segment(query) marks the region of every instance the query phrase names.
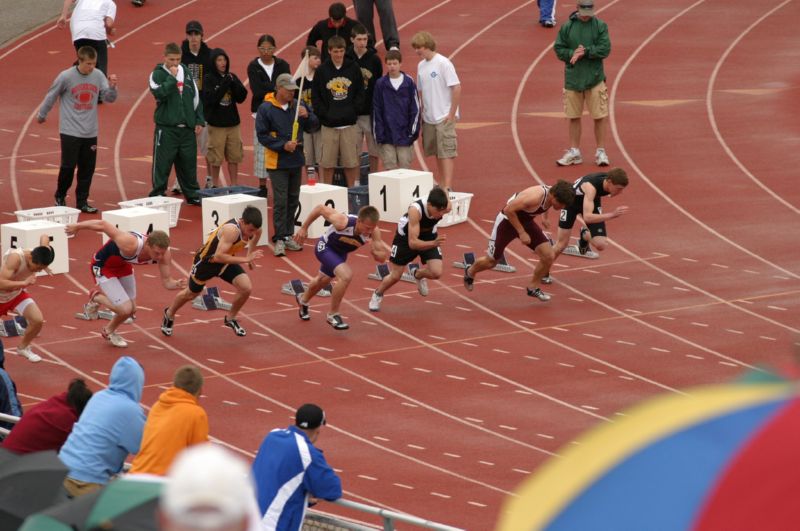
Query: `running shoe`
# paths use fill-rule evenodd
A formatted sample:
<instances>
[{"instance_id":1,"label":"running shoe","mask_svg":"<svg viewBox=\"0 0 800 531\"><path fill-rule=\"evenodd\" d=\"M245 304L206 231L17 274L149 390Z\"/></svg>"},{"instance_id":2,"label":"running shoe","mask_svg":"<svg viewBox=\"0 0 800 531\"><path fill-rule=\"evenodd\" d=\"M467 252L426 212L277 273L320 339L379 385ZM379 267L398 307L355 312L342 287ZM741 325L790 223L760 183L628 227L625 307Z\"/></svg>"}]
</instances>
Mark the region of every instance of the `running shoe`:
<instances>
[{"instance_id":1,"label":"running shoe","mask_svg":"<svg viewBox=\"0 0 800 531\"><path fill-rule=\"evenodd\" d=\"M549 275L542 277L541 282L541 283L545 285L549 285L553 283L553 280L551 276Z\"/></svg>"},{"instance_id":2,"label":"running shoe","mask_svg":"<svg viewBox=\"0 0 800 531\"><path fill-rule=\"evenodd\" d=\"M573 165L582 164L582 157L579 149L575 148L571 148L567 150L562 158L557 160L557 164L560 166L566 166Z\"/></svg>"},{"instance_id":3,"label":"running shoe","mask_svg":"<svg viewBox=\"0 0 800 531\"><path fill-rule=\"evenodd\" d=\"M428 286L426 278L421 278L417 276L417 271L415 271L414 276L417 286L418 291L421 296L427 296L429 292Z\"/></svg>"},{"instance_id":4,"label":"running shoe","mask_svg":"<svg viewBox=\"0 0 800 531\"><path fill-rule=\"evenodd\" d=\"M246 330L238 324L238 322L235 318L229 319L225 315L224 320L224 325L230 328L234 331L236 335L242 337L246 335Z\"/></svg>"},{"instance_id":5,"label":"running shoe","mask_svg":"<svg viewBox=\"0 0 800 531\"><path fill-rule=\"evenodd\" d=\"M165 308L163 315L162 323L161 328L162 333L167 336L171 336L173 333L174 318L170 318L168 315L168 308Z\"/></svg>"},{"instance_id":6,"label":"running shoe","mask_svg":"<svg viewBox=\"0 0 800 531\"><path fill-rule=\"evenodd\" d=\"M585 255L590 249L590 245L588 241L584 238L584 234L589 233L588 229L584 227L580 232L578 244L578 250L581 255Z\"/></svg>"},{"instance_id":7,"label":"running shoe","mask_svg":"<svg viewBox=\"0 0 800 531\"><path fill-rule=\"evenodd\" d=\"M215 188L213 182L213 180L211 176L206 176L205 183L205 187L206 189L210 189Z\"/></svg>"},{"instance_id":8,"label":"running shoe","mask_svg":"<svg viewBox=\"0 0 800 531\"><path fill-rule=\"evenodd\" d=\"M296 294L296 299L299 309L299 316L302 320L306 321L310 320L309 307L307 303L302 302L302 293Z\"/></svg>"},{"instance_id":9,"label":"running shoe","mask_svg":"<svg viewBox=\"0 0 800 531\"><path fill-rule=\"evenodd\" d=\"M368 307L370 311L375 312L379 312L381 304L383 299L383 295L378 293L377 291L374 291L369 302Z\"/></svg>"},{"instance_id":10,"label":"running shoe","mask_svg":"<svg viewBox=\"0 0 800 531\"><path fill-rule=\"evenodd\" d=\"M274 256L279 257L285 256L285 250L286 248L285 241L279 239L274 242L274 248L273 252Z\"/></svg>"},{"instance_id":11,"label":"running shoe","mask_svg":"<svg viewBox=\"0 0 800 531\"><path fill-rule=\"evenodd\" d=\"M128 343L118 334L114 332L109 333L104 327L101 331L102 337L110 342L113 346L121 348L127 347Z\"/></svg>"},{"instance_id":12,"label":"running shoe","mask_svg":"<svg viewBox=\"0 0 800 531\"><path fill-rule=\"evenodd\" d=\"M609 166L609 160L607 155L605 149L599 147L596 151L596 165L601 166Z\"/></svg>"},{"instance_id":13,"label":"running shoe","mask_svg":"<svg viewBox=\"0 0 800 531\"><path fill-rule=\"evenodd\" d=\"M85 303L83 308L84 314L87 320L97 320L99 317L99 304L93 301Z\"/></svg>"},{"instance_id":14,"label":"running shoe","mask_svg":"<svg viewBox=\"0 0 800 531\"><path fill-rule=\"evenodd\" d=\"M349 328L349 325L343 321L342 317L338 314L327 314L327 321L334 329L339 330L345 330Z\"/></svg>"},{"instance_id":15,"label":"running shoe","mask_svg":"<svg viewBox=\"0 0 800 531\"><path fill-rule=\"evenodd\" d=\"M17 347L16 354L25 357L29 361L35 363L39 362L43 359L37 354L33 353L30 346L25 347Z\"/></svg>"},{"instance_id":16,"label":"running shoe","mask_svg":"<svg viewBox=\"0 0 800 531\"><path fill-rule=\"evenodd\" d=\"M291 238L288 238L284 240L284 246L286 250L293 251L301 251L303 250L303 246L295 241Z\"/></svg>"},{"instance_id":17,"label":"running shoe","mask_svg":"<svg viewBox=\"0 0 800 531\"><path fill-rule=\"evenodd\" d=\"M526 288L528 296L537 298L541 301L546 302L551 300L551 296L545 293L539 288L534 289Z\"/></svg>"},{"instance_id":18,"label":"running shoe","mask_svg":"<svg viewBox=\"0 0 800 531\"><path fill-rule=\"evenodd\" d=\"M463 278L463 282L464 286L467 291L473 291L474 287L474 278L469 275L468 270L469 269L466 269Z\"/></svg>"}]
</instances>

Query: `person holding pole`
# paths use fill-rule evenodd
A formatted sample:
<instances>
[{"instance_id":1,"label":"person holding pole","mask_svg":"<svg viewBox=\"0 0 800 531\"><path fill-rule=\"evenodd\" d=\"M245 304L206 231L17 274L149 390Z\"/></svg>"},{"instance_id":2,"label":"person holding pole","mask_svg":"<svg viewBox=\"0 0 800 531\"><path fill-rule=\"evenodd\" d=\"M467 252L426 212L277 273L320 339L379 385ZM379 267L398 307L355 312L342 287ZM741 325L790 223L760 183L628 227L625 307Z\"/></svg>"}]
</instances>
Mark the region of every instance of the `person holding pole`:
<instances>
[{"instance_id":1,"label":"person holding pole","mask_svg":"<svg viewBox=\"0 0 800 531\"><path fill-rule=\"evenodd\" d=\"M293 240L295 214L299 205L299 194L302 172L305 162L302 146L298 139L299 130L311 132L319 128L319 120L303 102L298 102L294 96L296 91L300 89L295 83L291 74L284 73L277 77L274 92L267 94L265 100L258 108L256 119L256 132L259 143L265 148L265 166L269 174L273 189L273 216L274 230L272 238L275 256L285 256L285 250L298 251L302 250L302 245Z\"/></svg>"}]
</instances>

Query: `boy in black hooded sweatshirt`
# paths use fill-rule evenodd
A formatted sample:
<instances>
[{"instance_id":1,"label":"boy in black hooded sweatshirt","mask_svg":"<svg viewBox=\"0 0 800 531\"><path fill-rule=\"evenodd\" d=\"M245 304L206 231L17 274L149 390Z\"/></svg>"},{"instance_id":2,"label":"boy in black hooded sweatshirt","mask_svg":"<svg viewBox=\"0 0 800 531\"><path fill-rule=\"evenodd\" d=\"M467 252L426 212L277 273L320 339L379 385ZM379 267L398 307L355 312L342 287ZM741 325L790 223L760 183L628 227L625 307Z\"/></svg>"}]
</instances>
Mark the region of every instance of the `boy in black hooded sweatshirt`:
<instances>
[{"instance_id":1,"label":"boy in black hooded sweatshirt","mask_svg":"<svg viewBox=\"0 0 800 531\"><path fill-rule=\"evenodd\" d=\"M312 96L313 108L322 126L322 159L320 163L320 175L322 183L333 177L333 171L337 164L343 167L348 187L352 187L359 172L358 140L356 124L359 110L363 107L366 93L360 66L355 62L345 57L345 41L342 37L334 36L327 43L330 56L316 71L312 88Z\"/></svg>"},{"instance_id":2,"label":"boy in black hooded sweatshirt","mask_svg":"<svg viewBox=\"0 0 800 531\"><path fill-rule=\"evenodd\" d=\"M206 74L203 84L203 99L205 115L209 131L208 155L214 187L219 186L220 167L223 161L227 161L229 179L232 186L237 185L238 179L238 166L243 158L243 151L240 127L240 120L237 104L244 102L247 97L247 90L239 78L229 71L229 58L223 49L217 48L211 51L212 69Z\"/></svg>"}]
</instances>

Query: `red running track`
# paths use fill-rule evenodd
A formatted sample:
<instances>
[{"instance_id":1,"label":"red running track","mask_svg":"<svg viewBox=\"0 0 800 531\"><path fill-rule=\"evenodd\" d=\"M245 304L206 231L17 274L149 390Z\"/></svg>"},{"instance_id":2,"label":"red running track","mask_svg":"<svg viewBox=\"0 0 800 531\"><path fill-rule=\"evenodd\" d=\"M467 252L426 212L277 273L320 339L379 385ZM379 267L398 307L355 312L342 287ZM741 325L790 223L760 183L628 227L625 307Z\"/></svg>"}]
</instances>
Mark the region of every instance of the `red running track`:
<instances>
[{"instance_id":1,"label":"red running track","mask_svg":"<svg viewBox=\"0 0 800 531\"><path fill-rule=\"evenodd\" d=\"M449 269L424 300L405 282L387 296L380 314L365 309L374 282L365 278L375 265L365 256L350 259L356 273L343 313L353 328L338 334L323 322L326 299L316 301L311 322L300 322L292 299L279 291L287 280L313 275L317 266L310 248L281 259L265 257L253 275L255 289L241 319L249 335L238 339L222 326L222 313L180 312L174 337L165 339L158 330L161 310L174 295L161 289L156 269L138 268L140 318L123 332L131 347L117 350L99 338L99 323L74 320L90 285L85 263L100 243L96 236L83 233L70 241L71 273L42 279L31 290L48 320L34 346L46 359L36 366L12 356L7 363L27 406L62 390L70 377L83 376L100 388L118 355L134 355L146 368L145 406L153 403L178 365L190 362L201 365L208 380L201 403L209 411L212 437L251 457L268 430L288 424L296 406L310 400L325 406L331 421L319 444L343 478L347 497L471 529L491 529L503 500L526 475L592 425L613 420L622 409L646 397L699 384L728 381L760 364L781 365L788 361L800 326L800 256L795 247L800 198L796 185L798 78L790 66L799 61L790 26L778 22L800 16L797 2L774 0L652 0L648 2L617 0L597 5L610 28L613 53L606 63L612 97L608 155L632 177L631 187L614 203L631 205L630 214L609 224L614 244L597 262L565 256L557 265L550 304L529 300L522 289L534 266L531 254L515 243L509 257L517 274L485 273L470 295L461 288L459 269ZM566 126L559 110L563 69L550 50L555 33L537 26L535 2L406 1L395 2L407 71L413 73L417 61L408 43L414 32L427 29L436 36L440 51L453 59L464 87L456 189L475 193L469 222L446 229L445 257L448 263L468 250L483 251L494 214L509 195L540 180L571 179L595 170L589 165L559 169L553 162L566 146ZM101 109L100 155L91 197L101 209L112 209L120 201L148 194L153 104L145 83L167 40L180 40L186 20L201 19L210 45L224 47L242 78L260 32L274 34L282 56L295 65L309 25L325 14L328 2L279 0L266 4L193 0L176 4L154 1L141 10L119 2L117 47L110 54L110 71L120 77L120 100ZM0 88L5 103L0 138L1 222L14 221L13 210L50 205L59 158L56 112L41 126L31 120L53 77L73 60L68 33L45 26L0 50L11 79ZM197 208L183 206L180 225L172 231L177 266L185 273L202 238ZM251 121L242 107L245 144L252 144ZM558 19L565 20L572 6L562 2ZM591 152L591 135L586 131L583 150Z\"/></svg>"}]
</instances>

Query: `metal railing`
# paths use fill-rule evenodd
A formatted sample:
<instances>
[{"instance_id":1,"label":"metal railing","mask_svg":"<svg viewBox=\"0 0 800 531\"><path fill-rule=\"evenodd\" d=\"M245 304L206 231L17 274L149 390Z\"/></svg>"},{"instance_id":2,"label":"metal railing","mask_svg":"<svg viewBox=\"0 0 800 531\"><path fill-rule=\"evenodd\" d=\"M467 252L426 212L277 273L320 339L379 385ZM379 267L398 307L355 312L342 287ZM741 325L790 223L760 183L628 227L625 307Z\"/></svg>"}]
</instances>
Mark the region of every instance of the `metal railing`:
<instances>
[{"instance_id":1,"label":"metal railing","mask_svg":"<svg viewBox=\"0 0 800 531\"><path fill-rule=\"evenodd\" d=\"M15 424L20 421L20 417L15 416L2 413L0 413L0 422L9 422ZM10 432L10 430L5 428L0 427L0 439L6 437Z\"/></svg>"},{"instance_id":2,"label":"metal railing","mask_svg":"<svg viewBox=\"0 0 800 531\"><path fill-rule=\"evenodd\" d=\"M425 529L429 529L437 531L464 531L461 529L408 514L343 499L330 502L357 511L379 517L382 521L382 531L394 531L396 521L416 526ZM353 530L358 531L370 529L351 521L328 514L323 514L313 510L308 512L303 530Z\"/></svg>"}]
</instances>

